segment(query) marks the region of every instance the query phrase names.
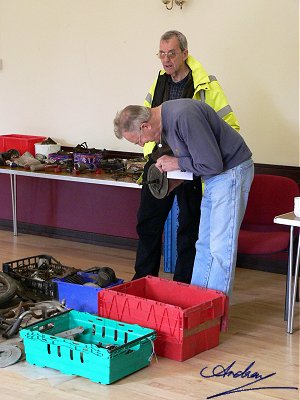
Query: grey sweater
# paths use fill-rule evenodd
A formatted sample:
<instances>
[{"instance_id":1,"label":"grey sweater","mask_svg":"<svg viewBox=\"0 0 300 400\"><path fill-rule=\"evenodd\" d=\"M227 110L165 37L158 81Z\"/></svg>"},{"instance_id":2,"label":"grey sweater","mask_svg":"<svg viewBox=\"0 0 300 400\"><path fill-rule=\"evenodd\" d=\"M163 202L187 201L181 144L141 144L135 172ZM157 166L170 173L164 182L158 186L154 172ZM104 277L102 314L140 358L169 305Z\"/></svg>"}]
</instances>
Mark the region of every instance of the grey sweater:
<instances>
[{"instance_id":1,"label":"grey sweater","mask_svg":"<svg viewBox=\"0 0 300 400\"><path fill-rule=\"evenodd\" d=\"M179 99L167 101L162 104L162 133L164 140L168 143L174 154L178 159L180 170L192 172L194 175L206 178L219 174L238 165L251 158L252 154L241 135L222 119L217 114L210 106L205 103L190 99Z\"/></svg>"}]
</instances>

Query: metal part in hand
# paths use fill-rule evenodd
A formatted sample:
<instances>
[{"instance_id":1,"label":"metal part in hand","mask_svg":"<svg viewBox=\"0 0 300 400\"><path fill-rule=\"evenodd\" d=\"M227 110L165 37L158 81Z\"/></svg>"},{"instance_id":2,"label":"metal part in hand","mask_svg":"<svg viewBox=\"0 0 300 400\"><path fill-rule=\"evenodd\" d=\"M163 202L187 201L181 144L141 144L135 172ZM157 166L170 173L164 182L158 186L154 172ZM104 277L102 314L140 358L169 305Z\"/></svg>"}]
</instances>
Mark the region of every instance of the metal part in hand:
<instances>
[{"instance_id":1,"label":"metal part in hand","mask_svg":"<svg viewBox=\"0 0 300 400\"><path fill-rule=\"evenodd\" d=\"M154 163L149 167L147 175L147 182L144 182L149 185L149 189L151 193L155 198L160 199L165 198L168 193L168 186L169 186L166 172L161 173L156 167Z\"/></svg>"}]
</instances>

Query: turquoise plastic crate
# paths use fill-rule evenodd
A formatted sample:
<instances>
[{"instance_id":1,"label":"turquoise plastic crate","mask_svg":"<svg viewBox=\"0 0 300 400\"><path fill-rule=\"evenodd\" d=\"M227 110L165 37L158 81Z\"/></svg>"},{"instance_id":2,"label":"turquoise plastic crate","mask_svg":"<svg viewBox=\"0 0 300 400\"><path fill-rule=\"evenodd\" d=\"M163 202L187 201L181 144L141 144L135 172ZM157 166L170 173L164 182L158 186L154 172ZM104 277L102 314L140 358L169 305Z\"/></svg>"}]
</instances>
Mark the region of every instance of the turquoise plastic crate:
<instances>
[{"instance_id":1,"label":"turquoise plastic crate","mask_svg":"<svg viewBox=\"0 0 300 400\"><path fill-rule=\"evenodd\" d=\"M164 272L174 273L177 257L177 239L178 217L179 210L178 206L177 197L175 196L174 202L169 214L165 223L164 230L164 242L163 246L164 262Z\"/></svg>"},{"instance_id":2,"label":"turquoise plastic crate","mask_svg":"<svg viewBox=\"0 0 300 400\"><path fill-rule=\"evenodd\" d=\"M93 314L98 314L98 292L105 288L86 286L67 282L68 277L60 279L52 279L57 285L57 295L60 302L65 301L66 308L71 308L78 311L87 312ZM95 281L91 278L98 275L96 273L80 272L76 273L82 278L85 283L93 282ZM106 287L109 288L115 286L124 282L124 279L118 279L116 282Z\"/></svg>"},{"instance_id":3,"label":"turquoise plastic crate","mask_svg":"<svg viewBox=\"0 0 300 400\"><path fill-rule=\"evenodd\" d=\"M20 335L23 340L27 362L38 366L56 369L66 374L80 375L100 384L109 384L137 371L149 365L153 349L153 341L157 338L154 330L131 324L124 323L73 310L63 313L28 326L20 331ZM64 338L57 336L62 332L79 327L83 328L83 332L78 334L72 338Z\"/></svg>"}]
</instances>

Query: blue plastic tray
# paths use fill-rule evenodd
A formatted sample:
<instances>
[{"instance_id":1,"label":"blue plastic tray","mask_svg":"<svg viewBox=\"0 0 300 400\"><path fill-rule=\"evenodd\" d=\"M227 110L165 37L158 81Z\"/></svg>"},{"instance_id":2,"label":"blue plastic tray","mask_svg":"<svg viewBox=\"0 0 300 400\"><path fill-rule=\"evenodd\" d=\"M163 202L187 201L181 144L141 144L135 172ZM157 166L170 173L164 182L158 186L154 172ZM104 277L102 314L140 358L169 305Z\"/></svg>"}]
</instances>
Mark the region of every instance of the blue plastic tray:
<instances>
[{"instance_id":1,"label":"blue plastic tray","mask_svg":"<svg viewBox=\"0 0 300 400\"><path fill-rule=\"evenodd\" d=\"M69 278L64 278L60 279L52 279L57 285L57 291L59 302L66 301L66 307L71 308L78 311L87 312L93 314L98 314L98 292L105 288L98 288L87 286L71 283L64 281ZM90 282L94 282L92 276L97 274L81 272L77 272L77 275L79 275L83 278L86 283ZM113 287L124 282L124 279L118 279L117 283L114 283L106 288Z\"/></svg>"}]
</instances>

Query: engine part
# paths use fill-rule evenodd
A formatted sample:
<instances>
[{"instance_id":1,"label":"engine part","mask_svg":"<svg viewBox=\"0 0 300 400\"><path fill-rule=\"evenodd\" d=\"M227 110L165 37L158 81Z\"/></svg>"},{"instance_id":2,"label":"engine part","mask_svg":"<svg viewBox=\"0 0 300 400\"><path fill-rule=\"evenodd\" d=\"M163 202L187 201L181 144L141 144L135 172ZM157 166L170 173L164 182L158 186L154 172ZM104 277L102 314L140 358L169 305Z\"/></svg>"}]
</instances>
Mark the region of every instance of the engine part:
<instances>
[{"instance_id":1,"label":"engine part","mask_svg":"<svg viewBox=\"0 0 300 400\"><path fill-rule=\"evenodd\" d=\"M145 184L149 184L149 189L151 193L155 198L160 199L165 198L168 193L169 185L167 176L166 172L161 173L155 165L156 164L153 164L149 167L147 175L147 181L141 183Z\"/></svg>"},{"instance_id":2,"label":"engine part","mask_svg":"<svg viewBox=\"0 0 300 400\"><path fill-rule=\"evenodd\" d=\"M115 273L113 269L109 267L100 267L99 270L98 275L96 281L97 285L101 286L100 287L104 288L116 282L117 280Z\"/></svg>"},{"instance_id":3,"label":"engine part","mask_svg":"<svg viewBox=\"0 0 300 400\"><path fill-rule=\"evenodd\" d=\"M67 330L63 331L55 334L55 336L62 338L66 338L70 340L74 340L75 336L84 332L84 328L81 326L80 326Z\"/></svg>"},{"instance_id":4,"label":"engine part","mask_svg":"<svg viewBox=\"0 0 300 400\"><path fill-rule=\"evenodd\" d=\"M3 368L16 363L21 358L22 352L20 348L14 345L0 344L0 368Z\"/></svg>"},{"instance_id":5,"label":"engine part","mask_svg":"<svg viewBox=\"0 0 300 400\"><path fill-rule=\"evenodd\" d=\"M1 305L6 303L13 299L17 293L18 286L14 279L12 278L8 275L6 273L0 272L0 303Z\"/></svg>"},{"instance_id":6,"label":"engine part","mask_svg":"<svg viewBox=\"0 0 300 400\"><path fill-rule=\"evenodd\" d=\"M84 271L87 273L90 272L95 274L95 276L90 276L95 282L98 287L104 288L118 281L118 279L116 276L115 272L112 268L108 267L92 267Z\"/></svg>"}]
</instances>

